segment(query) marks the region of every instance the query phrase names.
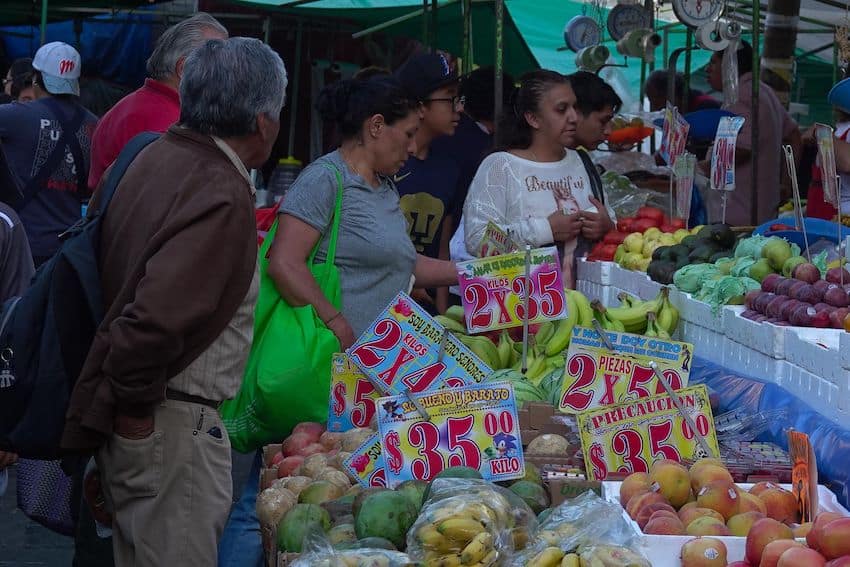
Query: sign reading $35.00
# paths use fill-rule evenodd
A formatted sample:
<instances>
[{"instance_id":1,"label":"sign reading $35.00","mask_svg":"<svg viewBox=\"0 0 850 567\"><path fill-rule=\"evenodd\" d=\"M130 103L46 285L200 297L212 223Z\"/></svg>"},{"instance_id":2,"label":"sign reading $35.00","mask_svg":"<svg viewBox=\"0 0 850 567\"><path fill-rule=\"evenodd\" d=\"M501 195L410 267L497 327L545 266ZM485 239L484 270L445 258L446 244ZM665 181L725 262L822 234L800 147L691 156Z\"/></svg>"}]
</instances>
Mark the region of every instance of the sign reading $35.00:
<instances>
[{"instance_id":1,"label":"sign reading $35.00","mask_svg":"<svg viewBox=\"0 0 850 567\"><path fill-rule=\"evenodd\" d=\"M699 433L706 441L713 454L703 455L694 432L676 408L669 395L665 394L643 398L627 403L603 407L580 413L577 418L588 479L605 480L610 473L629 474L636 472L648 472L654 461L664 459L680 462L707 456L718 457L719 453L714 424L707 389L703 384L674 392L686 412L694 423Z\"/></svg>"},{"instance_id":2,"label":"sign reading $35.00","mask_svg":"<svg viewBox=\"0 0 850 567\"><path fill-rule=\"evenodd\" d=\"M478 470L484 479L498 481L524 477L524 464L514 392L509 383L493 382L472 386L442 390L413 396L431 417L426 421L406 395L380 398L378 421L387 483L391 488L408 479L429 480L446 468L464 466Z\"/></svg>"},{"instance_id":3,"label":"sign reading $35.00","mask_svg":"<svg viewBox=\"0 0 850 567\"><path fill-rule=\"evenodd\" d=\"M602 406L620 403L665 392L648 363L654 361L672 389L677 390L687 385L692 361L693 346L688 343L610 331L606 334L615 350L608 350L595 329L574 326L567 356L558 407L561 412L574 414Z\"/></svg>"}]
</instances>

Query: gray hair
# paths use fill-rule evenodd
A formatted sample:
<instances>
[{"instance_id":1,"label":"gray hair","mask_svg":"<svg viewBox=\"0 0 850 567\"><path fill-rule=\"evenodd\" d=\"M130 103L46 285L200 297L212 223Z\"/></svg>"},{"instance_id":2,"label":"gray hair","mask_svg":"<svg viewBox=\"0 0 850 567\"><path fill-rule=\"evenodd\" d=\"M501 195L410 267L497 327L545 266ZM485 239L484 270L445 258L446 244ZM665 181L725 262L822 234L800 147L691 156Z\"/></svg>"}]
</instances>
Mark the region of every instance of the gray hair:
<instances>
[{"instance_id":1,"label":"gray hair","mask_svg":"<svg viewBox=\"0 0 850 567\"><path fill-rule=\"evenodd\" d=\"M179 22L165 30L157 40L153 51L146 63L146 70L149 77L156 80L163 80L175 74L179 59L188 57L196 49L210 38L205 36L205 32L219 32L225 39L229 35L227 29L213 17L206 13L200 11L189 18Z\"/></svg>"},{"instance_id":2,"label":"gray hair","mask_svg":"<svg viewBox=\"0 0 850 567\"><path fill-rule=\"evenodd\" d=\"M222 137L244 136L253 133L257 126L256 119L261 113L277 122L285 100L285 91L287 84L287 76L283 61L272 49L257 39L241 37L236 37L226 40L210 40L193 52L186 61L180 87L181 114L179 123L200 133Z\"/></svg>"}]
</instances>

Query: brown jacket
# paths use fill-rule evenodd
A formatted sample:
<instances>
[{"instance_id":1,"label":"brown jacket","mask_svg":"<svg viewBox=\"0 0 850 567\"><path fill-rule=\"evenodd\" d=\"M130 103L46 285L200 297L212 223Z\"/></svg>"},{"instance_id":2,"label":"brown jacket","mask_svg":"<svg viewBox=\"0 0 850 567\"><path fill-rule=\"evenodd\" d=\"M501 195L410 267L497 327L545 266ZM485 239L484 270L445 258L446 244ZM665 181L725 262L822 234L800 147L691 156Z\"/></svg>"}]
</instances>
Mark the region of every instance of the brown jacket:
<instances>
[{"instance_id":1,"label":"brown jacket","mask_svg":"<svg viewBox=\"0 0 850 567\"><path fill-rule=\"evenodd\" d=\"M253 202L248 182L210 137L174 126L167 133L140 153L126 172L107 211L102 226L100 257L101 279L106 315L98 330L80 376L71 395L61 446L69 452L97 448L110 433L116 412L139 417L153 414L154 405L163 400L167 381L196 359L225 328L249 290L255 267L257 249Z\"/></svg>"}]
</instances>

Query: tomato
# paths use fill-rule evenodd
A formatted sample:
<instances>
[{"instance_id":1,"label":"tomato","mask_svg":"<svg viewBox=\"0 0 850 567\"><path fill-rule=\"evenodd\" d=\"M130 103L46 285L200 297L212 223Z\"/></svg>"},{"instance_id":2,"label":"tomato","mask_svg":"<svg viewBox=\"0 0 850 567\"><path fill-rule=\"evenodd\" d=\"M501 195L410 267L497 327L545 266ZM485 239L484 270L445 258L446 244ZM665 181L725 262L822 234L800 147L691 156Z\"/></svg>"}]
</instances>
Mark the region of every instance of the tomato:
<instances>
[{"instance_id":1,"label":"tomato","mask_svg":"<svg viewBox=\"0 0 850 567\"><path fill-rule=\"evenodd\" d=\"M633 232L632 224L636 220L631 217L626 217L618 220L616 227L618 232L628 234Z\"/></svg>"},{"instance_id":2,"label":"tomato","mask_svg":"<svg viewBox=\"0 0 850 567\"><path fill-rule=\"evenodd\" d=\"M657 219L643 218L638 218L631 224L632 231L637 232L643 233L648 229L654 227L658 227L661 221Z\"/></svg>"},{"instance_id":3,"label":"tomato","mask_svg":"<svg viewBox=\"0 0 850 567\"><path fill-rule=\"evenodd\" d=\"M674 219L670 219L670 224L676 229L674 230L682 229L686 227L686 223L684 219L678 218L672 218Z\"/></svg>"},{"instance_id":4,"label":"tomato","mask_svg":"<svg viewBox=\"0 0 850 567\"><path fill-rule=\"evenodd\" d=\"M622 243L628 234L623 232L615 231L611 231L604 236L602 242L606 244L611 244L618 245Z\"/></svg>"},{"instance_id":5,"label":"tomato","mask_svg":"<svg viewBox=\"0 0 850 567\"><path fill-rule=\"evenodd\" d=\"M677 229L677 227L669 223L664 223L658 228L664 233L674 233Z\"/></svg>"},{"instance_id":6,"label":"tomato","mask_svg":"<svg viewBox=\"0 0 850 567\"><path fill-rule=\"evenodd\" d=\"M605 244L598 253L601 258L607 261L612 261L617 249L618 244Z\"/></svg>"},{"instance_id":7,"label":"tomato","mask_svg":"<svg viewBox=\"0 0 850 567\"><path fill-rule=\"evenodd\" d=\"M660 210L654 207L648 206L644 206L639 208L635 216L639 219L643 218L656 220L658 224L661 224L664 218L664 213Z\"/></svg>"}]
</instances>

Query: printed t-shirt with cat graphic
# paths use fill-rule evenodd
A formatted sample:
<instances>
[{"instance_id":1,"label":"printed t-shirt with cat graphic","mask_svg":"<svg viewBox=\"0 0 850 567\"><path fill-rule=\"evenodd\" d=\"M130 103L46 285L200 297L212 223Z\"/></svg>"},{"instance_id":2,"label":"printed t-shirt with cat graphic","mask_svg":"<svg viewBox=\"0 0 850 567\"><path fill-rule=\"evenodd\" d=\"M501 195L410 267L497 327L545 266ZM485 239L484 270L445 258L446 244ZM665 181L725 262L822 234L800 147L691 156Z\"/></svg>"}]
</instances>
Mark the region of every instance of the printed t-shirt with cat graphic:
<instances>
[{"instance_id":1,"label":"printed t-shirt with cat graphic","mask_svg":"<svg viewBox=\"0 0 850 567\"><path fill-rule=\"evenodd\" d=\"M551 246L554 241L548 217L557 210L569 214L594 208L589 199L593 193L588 175L580 157L575 151L567 149L563 158L556 162L538 162L522 158L507 152L495 152L483 160L472 182L464 207L464 226L466 249L475 256L489 220L508 232L514 242L521 245L529 244L534 247ZM565 282L574 282L572 270L576 239L564 244L562 252Z\"/></svg>"}]
</instances>

